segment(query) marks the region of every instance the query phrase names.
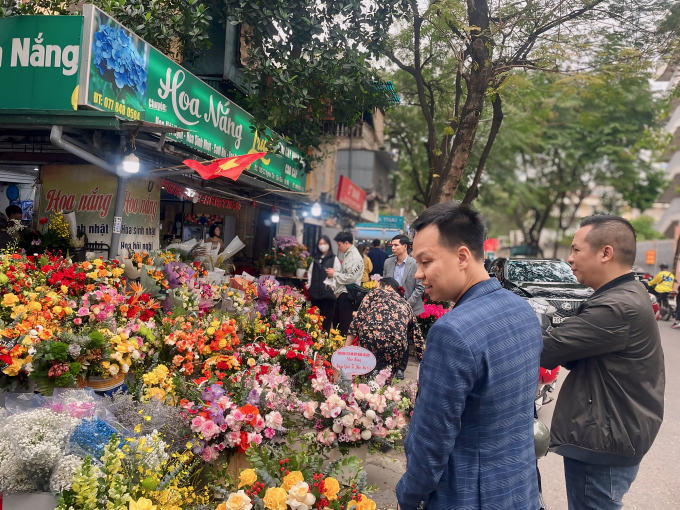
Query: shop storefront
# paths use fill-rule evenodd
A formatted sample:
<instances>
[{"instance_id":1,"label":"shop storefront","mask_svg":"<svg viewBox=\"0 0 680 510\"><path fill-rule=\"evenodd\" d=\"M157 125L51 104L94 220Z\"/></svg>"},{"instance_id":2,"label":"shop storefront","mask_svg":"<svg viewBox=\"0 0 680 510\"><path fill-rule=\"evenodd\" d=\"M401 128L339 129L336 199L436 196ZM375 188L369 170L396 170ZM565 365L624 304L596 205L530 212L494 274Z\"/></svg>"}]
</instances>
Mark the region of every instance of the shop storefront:
<instances>
[{"instance_id":1,"label":"shop storefront","mask_svg":"<svg viewBox=\"0 0 680 510\"><path fill-rule=\"evenodd\" d=\"M295 210L312 206L305 200L306 175L301 166L301 152L283 142L271 153L251 164L236 181L222 177L204 180L181 164L184 159L207 161L263 151L267 142L250 129L251 115L92 5L84 5L83 16L24 16L0 20L0 192L0 205L18 204L26 211L24 224L35 226L38 219L55 211L73 211L87 237L88 249L114 258L125 251L152 251L173 240L207 239L212 225L220 225L220 237L226 246L236 235L247 245L238 256L240 265L250 267L259 253L270 247L272 238L281 231L302 236L304 224L296 218ZM116 36L128 39L135 64L124 77L115 74L115 62L100 53Z\"/></svg>"}]
</instances>

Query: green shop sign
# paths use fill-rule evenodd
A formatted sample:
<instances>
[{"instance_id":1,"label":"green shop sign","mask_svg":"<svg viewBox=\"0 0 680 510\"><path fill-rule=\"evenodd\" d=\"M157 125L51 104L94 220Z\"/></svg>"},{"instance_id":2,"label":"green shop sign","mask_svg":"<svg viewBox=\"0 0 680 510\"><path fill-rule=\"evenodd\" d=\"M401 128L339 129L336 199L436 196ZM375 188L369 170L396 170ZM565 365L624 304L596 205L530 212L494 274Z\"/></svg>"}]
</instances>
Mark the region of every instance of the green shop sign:
<instances>
[{"instance_id":1,"label":"green shop sign","mask_svg":"<svg viewBox=\"0 0 680 510\"><path fill-rule=\"evenodd\" d=\"M169 138L201 152L211 159L228 157L262 151L266 143L250 130L251 115L157 50L93 5L87 4L82 8L85 19L78 104L104 111L110 111L130 120L139 120L188 129L186 133L167 134ZM272 155L257 161L248 168L249 172L296 191L305 191L307 177L299 168L301 153L293 147L281 144L281 156Z\"/></svg>"},{"instance_id":2,"label":"green shop sign","mask_svg":"<svg viewBox=\"0 0 680 510\"><path fill-rule=\"evenodd\" d=\"M81 38L82 34L83 16L39 16L17 16L0 19L0 109L34 109L69 110L77 108Z\"/></svg>"},{"instance_id":3,"label":"green shop sign","mask_svg":"<svg viewBox=\"0 0 680 510\"><path fill-rule=\"evenodd\" d=\"M360 228L388 229L404 230L404 216L395 216L379 215L379 223L357 223L355 227Z\"/></svg>"}]
</instances>

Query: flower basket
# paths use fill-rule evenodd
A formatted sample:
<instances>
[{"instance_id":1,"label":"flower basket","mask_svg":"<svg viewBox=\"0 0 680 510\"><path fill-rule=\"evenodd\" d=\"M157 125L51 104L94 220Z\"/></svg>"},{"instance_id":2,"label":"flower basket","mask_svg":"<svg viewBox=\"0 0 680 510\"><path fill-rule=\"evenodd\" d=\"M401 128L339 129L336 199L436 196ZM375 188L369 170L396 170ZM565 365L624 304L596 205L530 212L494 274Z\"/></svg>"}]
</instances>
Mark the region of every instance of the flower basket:
<instances>
[{"instance_id":1,"label":"flower basket","mask_svg":"<svg viewBox=\"0 0 680 510\"><path fill-rule=\"evenodd\" d=\"M271 267L271 275L274 276L280 276L281 274L281 268L279 265L275 265Z\"/></svg>"},{"instance_id":2,"label":"flower basket","mask_svg":"<svg viewBox=\"0 0 680 510\"><path fill-rule=\"evenodd\" d=\"M303 268L298 268L296 271L296 277L301 278L303 278L305 275L307 271L307 269Z\"/></svg>"},{"instance_id":3,"label":"flower basket","mask_svg":"<svg viewBox=\"0 0 680 510\"><path fill-rule=\"evenodd\" d=\"M260 273L264 275L270 275L272 271L272 267L270 266L264 266L266 267L262 267Z\"/></svg>"},{"instance_id":4,"label":"flower basket","mask_svg":"<svg viewBox=\"0 0 680 510\"><path fill-rule=\"evenodd\" d=\"M94 389L95 391L102 392L111 390L123 385L125 378L125 374L121 372L114 376L106 379L96 376L89 376L87 379L87 386Z\"/></svg>"},{"instance_id":5,"label":"flower basket","mask_svg":"<svg viewBox=\"0 0 680 510\"><path fill-rule=\"evenodd\" d=\"M282 275L281 276L285 278L291 278L295 276L295 275L296 274L291 271L283 271Z\"/></svg>"}]
</instances>

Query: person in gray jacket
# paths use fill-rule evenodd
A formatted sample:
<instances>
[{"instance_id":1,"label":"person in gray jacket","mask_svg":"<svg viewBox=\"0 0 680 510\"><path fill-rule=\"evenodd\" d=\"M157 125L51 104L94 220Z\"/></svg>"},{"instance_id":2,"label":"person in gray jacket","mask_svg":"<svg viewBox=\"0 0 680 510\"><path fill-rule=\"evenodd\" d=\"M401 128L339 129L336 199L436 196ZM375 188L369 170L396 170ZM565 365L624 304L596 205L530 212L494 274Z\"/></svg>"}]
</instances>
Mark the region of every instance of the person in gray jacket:
<instances>
[{"instance_id":1,"label":"person in gray jacket","mask_svg":"<svg viewBox=\"0 0 680 510\"><path fill-rule=\"evenodd\" d=\"M348 296L347 289L347 285L356 285L361 286L361 281L364 270L364 264L363 259L358 250L353 244L353 235L349 232L341 232L334 237L338 247L338 257L341 263L341 270L337 271L333 268L326 269L327 276L334 279L336 284L335 294L336 298L332 322L339 331L342 336L346 337L348 331L352 321L354 312L358 310L360 303L353 304Z\"/></svg>"},{"instance_id":2,"label":"person in gray jacket","mask_svg":"<svg viewBox=\"0 0 680 510\"><path fill-rule=\"evenodd\" d=\"M584 219L573 240L571 254L568 260L578 281L595 290L574 316L544 333L541 366L549 370L561 365L570 371L560 390L551 426L551 451L563 456L569 510L594 509L601 510L618 509L623 506L621 501L636 478L641 460L651 447L663 420L665 379L664 358L658 327L648 294L642 283L636 281L631 271L636 255L635 230L629 222L617 216L595 215Z\"/></svg>"},{"instance_id":3,"label":"person in gray jacket","mask_svg":"<svg viewBox=\"0 0 680 510\"><path fill-rule=\"evenodd\" d=\"M408 249L410 244L410 240L407 236L402 234L394 237L391 242L392 250L394 255L386 260L384 266L383 277L390 278L394 278L404 290L404 297L411 307L416 317L425 311L422 299L424 288L420 280L415 278L417 268L417 264L416 260L408 255ZM407 346L397 370L396 375L397 379L403 379L408 364L409 354L409 347Z\"/></svg>"}]
</instances>

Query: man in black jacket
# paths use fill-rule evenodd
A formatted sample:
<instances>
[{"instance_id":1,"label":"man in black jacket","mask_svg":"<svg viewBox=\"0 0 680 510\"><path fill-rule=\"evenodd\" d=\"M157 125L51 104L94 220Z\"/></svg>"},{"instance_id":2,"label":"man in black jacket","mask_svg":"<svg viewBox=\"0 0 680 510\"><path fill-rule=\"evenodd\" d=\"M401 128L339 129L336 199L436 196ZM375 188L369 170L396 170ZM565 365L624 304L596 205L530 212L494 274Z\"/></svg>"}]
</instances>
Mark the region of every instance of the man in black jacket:
<instances>
[{"instance_id":1,"label":"man in black jacket","mask_svg":"<svg viewBox=\"0 0 680 510\"><path fill-rule=\"evenodd\" d=\"M563 455L569 510L608 510L622 508L621 500L636 477L641 459L649 451L663 420L665 379L664 358L657 324L647 291L631 272L636 253L635 231L629 222L617 216L599 215L585 218L574 238L569 262L579 282L596 290L575 315L544 333L541 366L547 369L562 365L570 371L560 391L551 426L551 451Z\"/></svg>"}]
</instances>

